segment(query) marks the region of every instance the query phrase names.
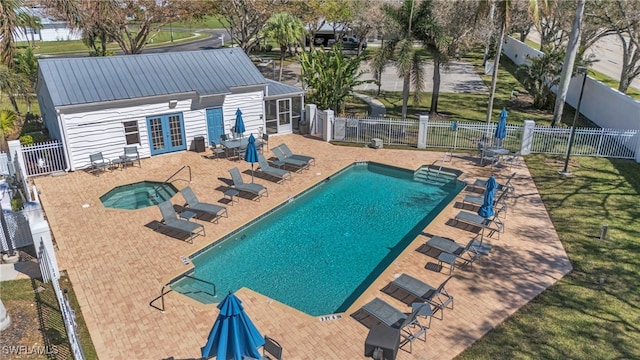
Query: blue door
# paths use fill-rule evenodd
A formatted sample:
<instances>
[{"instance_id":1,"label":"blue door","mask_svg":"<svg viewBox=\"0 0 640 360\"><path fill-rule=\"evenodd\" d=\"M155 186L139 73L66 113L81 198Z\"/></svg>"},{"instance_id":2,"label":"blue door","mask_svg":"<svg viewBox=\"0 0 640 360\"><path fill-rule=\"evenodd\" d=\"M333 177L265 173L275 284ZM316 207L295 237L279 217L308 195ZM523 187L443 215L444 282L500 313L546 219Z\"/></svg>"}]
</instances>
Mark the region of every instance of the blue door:
<instances>
[{"instance_id":1,"label":"blue door","mask_svg":"<svg viewBox=\"0 0 640 360\"><path fill-rule=\"evenodd\" d=\"M222 108L214 108L206 110L206 115L207 125L208 137L210 144L213 142L219 144L221 136L224 134L224 126L223 121Z\"/></svg>"},{"instance_id":2,"label":"blue door","mask_svg":"<svg viewBox=\"0 0 640 360\"><path fill-rule=\"evenodd\" d=\"M148 117L147 122L148 131L150 142L151 155L154 155L184 150L186 149L186 145L182 113L172 114Z\"/></svg>"}]
</instances>

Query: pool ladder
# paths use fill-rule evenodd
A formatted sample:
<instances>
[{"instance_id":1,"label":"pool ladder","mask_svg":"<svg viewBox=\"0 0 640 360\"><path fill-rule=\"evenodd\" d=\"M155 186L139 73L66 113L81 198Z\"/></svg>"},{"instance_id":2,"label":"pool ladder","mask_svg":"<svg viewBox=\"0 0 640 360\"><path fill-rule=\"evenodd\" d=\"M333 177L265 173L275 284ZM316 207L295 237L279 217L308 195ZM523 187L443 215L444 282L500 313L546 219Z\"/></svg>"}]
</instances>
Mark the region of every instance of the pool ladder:
<instances>
[{"instance_id":1,"label":"pool ladder","mask_svg":"<svg viewBox=\"0 0 640 360\"><path fill-rule=\"evenodd\" d=\"M159 195L158 190L166 184L168 184L173 177L174 177L187 167L188 170L189 178L188 182L191 183L192 181L192 174L190 165L184 165L169 177L161 184L153 188L152 192L155 193L155 198L159 197ZM152 198L153 194L149 194L151 200L155 200Z\"/></svg>"},{"instance_id":2,"label":"pool ladder","mask_svg":"<svg viewBox=\"0 0 640 360\"><path fill-rule=\"evenodd\" d=\"M165 310L165 305L164 296L170 292L174 290L170 289L166 292L165 290L168 286L173 283L175 279L165 284L162 288L160 295L154 299L149 303L150 306L162 312ZM216 286L214 283L189 275L183 275L182 277L190 278L190 279L204 283L212 286L213 292L213 296L217 297ZM161 300L161 307L158 307L153 303L159 299Z\"/></svg>"}]
</instances>

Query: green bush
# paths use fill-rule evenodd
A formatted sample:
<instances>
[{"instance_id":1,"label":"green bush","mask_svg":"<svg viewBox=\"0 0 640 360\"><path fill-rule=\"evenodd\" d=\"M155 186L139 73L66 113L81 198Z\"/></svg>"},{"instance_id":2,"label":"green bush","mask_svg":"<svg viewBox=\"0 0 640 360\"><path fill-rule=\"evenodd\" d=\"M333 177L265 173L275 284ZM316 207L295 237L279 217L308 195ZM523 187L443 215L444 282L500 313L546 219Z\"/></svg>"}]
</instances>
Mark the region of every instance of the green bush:
<instances>
[{"instance_id":1,"label":"green bush","mask_svg":"<svg viewBox=\"0 0 640 360\"><path fill-rule=\"evenodd\" d=\"M22 210L23 206L23 202L21 196L16 192L15 196L14 197L11 201L11 204L12 210L16 212Z\"/></svg>"},{"instance_id":2,"label":"green bush","mask_svg":"<svg viewBox=\"0 0 640 360\"><path fill-rule=\"evenodd\" d=\"M32 135L24 135L19 137L19 140L22 145L30 145L34 144L34 140Z\"/></svg>"}]
</instances>

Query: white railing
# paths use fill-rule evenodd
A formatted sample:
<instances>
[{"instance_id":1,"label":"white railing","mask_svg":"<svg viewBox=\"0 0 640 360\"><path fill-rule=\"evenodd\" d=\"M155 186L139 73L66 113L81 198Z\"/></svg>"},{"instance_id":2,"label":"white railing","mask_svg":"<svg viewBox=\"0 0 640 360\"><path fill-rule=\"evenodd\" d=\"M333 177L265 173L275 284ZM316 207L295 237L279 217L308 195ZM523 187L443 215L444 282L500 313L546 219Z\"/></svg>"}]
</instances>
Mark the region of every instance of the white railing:
<instances>
[{"instance_id":1,"label":"white railing","mask_svg":"<svg viewBox=\"0 0 640 360\"><path fill-rule=\"evenodd\" d=\"M57 300L59 304L70 345L71 350L75 360L81 360L85 359L77 332L77 325L75 319L75 313L69 303L69 299L66 295L66 290L62 291L54 268L55 266L49 257L54 255L50 255L41 238L38 248L38 260L42 275L43 281L52 283Z\"/></svg>"},{"instance_id":2,"label":"white railing","mask_svg":"<svg viewBox=\"0 0 640 360\"><path fill-rule=\"evenodd\" d=\"M44 175L56 172L64 171L66 168L66 163L62 144L52 140L51 142L41 143L30 145L25 145L21 146L21 152L24 162L27 176L31 176Z\"/></svg>"},{"instance_id":3,"label":"white railing","mask_svg":"<svg viewBox=\"0 0 640 360\"><path fill-rule=\"evenodd\" d=\"M337 141L357 143L368 143L374 138L382 139L383 143L387 145L414 145L417 143L418 129L418 121L412 120L404 120L388 118L372 118L360 119L354 118L336 117L333 124L333 134L332 138Z\"/></svg>"},{"instance_id":4,"label":"white railing","mask_svg":"<svg viewBox=\"0 0 640 360\"><path fill-rule=\"evenodd\" d=\"M428 147L444 148L449 149L468 149L473 150L478 148L478 144L482 142L491 145L495 145L496 139L492 138L496 128L496 123L490 123L488 127L486 123L459 122L457 121L429 121L427 124L427 139L426 143ZM522 126L512 125L507 125L507 136L502 142L501 146L515 151L519 150L522 136Z\"/></svg>"},{"instance_id":5,"label":"white railing","mask_svg":"<svg viewBox=\"0 0 640 360\"><path fill-rule=\"evenodd\" d=\"M636 149L638 149L640 140L640 130L618 129L590 128L576 128L571 155L580 156L589 156L634 159ZM535 127L533 130L533 137L531 148L531 153L566 154L570 139L571 128L543 127Z\"/></svg>"},{"instance_id":6,"label":"white railing","mask_svg":"<svg viewBox=\"0 0 640 360\"><path fill-rule=\"evenodd\" d=\"M500 145L494 137L497 122L487 123L452 121L427 121L423 139L426 147L450 149L477 150L482 144L492 146L499 145L514 152L522 150L522 141L525 128L520 125L507 125L507 135ZM398 145L417 146L420 127L419 121L386 118L374 119L363 119L336 117L333 123L332 136L333 141L357 143L370 143L372 138L381 138L386 145ZM571 155L634 159L640 146L640 130L626 129L576 128ZM567 153L571 128L536 126L528 130L532 137L528 138L531 153L542 153L563 155Z\"/></svg>"}]
</instances>

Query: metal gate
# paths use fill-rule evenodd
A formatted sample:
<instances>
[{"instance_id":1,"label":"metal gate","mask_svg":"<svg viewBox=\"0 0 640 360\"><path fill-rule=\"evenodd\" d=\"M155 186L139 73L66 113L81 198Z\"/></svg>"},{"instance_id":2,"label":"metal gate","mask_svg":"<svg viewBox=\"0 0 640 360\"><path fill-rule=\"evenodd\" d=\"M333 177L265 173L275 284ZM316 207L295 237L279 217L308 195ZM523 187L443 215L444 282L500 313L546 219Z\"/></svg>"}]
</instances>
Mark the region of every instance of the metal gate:
<instances>
[{"instance_id":1,"label":"metal gate","mask_svg":"<svg viewBox=\"0 0 640 360\"><path fill-rule=\"evenodd\" d=\"M30 145L25 145L21 146L21 153L24 161L26 176L31 176L44 175L56 172L64 171L67 167L64 152L63 144L56 141L49 142Z\"/></svg>"}]
</instances>

